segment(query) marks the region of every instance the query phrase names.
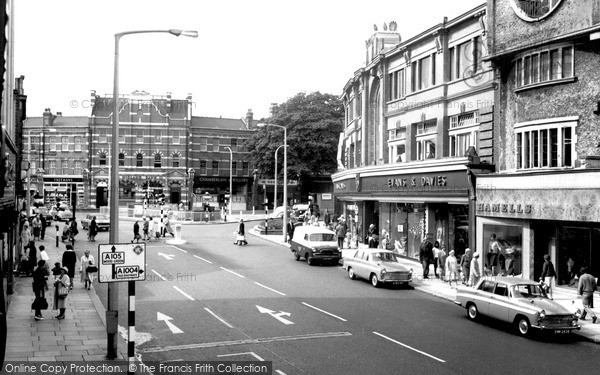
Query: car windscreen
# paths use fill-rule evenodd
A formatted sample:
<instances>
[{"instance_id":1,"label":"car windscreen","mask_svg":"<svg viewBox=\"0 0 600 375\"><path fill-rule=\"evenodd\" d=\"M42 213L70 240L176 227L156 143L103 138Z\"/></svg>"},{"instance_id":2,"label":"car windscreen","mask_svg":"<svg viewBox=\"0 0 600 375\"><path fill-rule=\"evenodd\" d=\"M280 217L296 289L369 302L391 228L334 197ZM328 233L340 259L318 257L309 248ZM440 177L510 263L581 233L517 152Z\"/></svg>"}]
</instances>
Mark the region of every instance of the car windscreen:
<instances>
[{"instance_id":1,"label":"car windscreen","mask_svg":"<svg viewBox=\"0 0 600 375\"><path fill-rule=\"evenodd\" d=\"M387 262L398 262L396 255L392 253L373 253L372 256L372 260L378 262L376 261Z\"/></svg>"},{"instance_id":2,"label":"car windscreen","mask_svg":"<svg viewBox=\"0 0 600 375\"><path fill-rule=\"evenodd\" d=\"M513 298L546 298L546 294L543 291L538 285L528 284L521 284L513 286Z\"/></svg>"},{"instance_id":3,"label":"car windscreen","mask_svg":"<svg viewBox=\"0 0 600 375\"><path fill-rule=\"evenodd\" d=\"M310 235L310 241L317 242L326 242L335 241L335 234L331 233L316 233Z\"/></svg>"}]
</instances>

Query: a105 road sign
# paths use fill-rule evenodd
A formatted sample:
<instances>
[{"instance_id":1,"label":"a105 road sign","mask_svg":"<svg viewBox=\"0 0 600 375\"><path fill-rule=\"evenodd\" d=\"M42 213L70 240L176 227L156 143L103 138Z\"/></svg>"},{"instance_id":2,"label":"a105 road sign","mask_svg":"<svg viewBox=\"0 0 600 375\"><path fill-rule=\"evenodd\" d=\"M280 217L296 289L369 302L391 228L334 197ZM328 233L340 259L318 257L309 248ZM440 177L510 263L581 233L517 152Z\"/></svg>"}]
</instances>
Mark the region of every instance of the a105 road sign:
<instances>
[{"instance_id":1,"label":"a105 road sign","mask_svg":"<svg viewBox=\"0 0 600 375\"><path fill-rule=\"evenodd\" d=\"M98 245L98 257L99 261L98 278L99 283L100 282L145 281L146 247L146 243L126 243L124 244L102 244Z\"/></svg>"}]
</instances>

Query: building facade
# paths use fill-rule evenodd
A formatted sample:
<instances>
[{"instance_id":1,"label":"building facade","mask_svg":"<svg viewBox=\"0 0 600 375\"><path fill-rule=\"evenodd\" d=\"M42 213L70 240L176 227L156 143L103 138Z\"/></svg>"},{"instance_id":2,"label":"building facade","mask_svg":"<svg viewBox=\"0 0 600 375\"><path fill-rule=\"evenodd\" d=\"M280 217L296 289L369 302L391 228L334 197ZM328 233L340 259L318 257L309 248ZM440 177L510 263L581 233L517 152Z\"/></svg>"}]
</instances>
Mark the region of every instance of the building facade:
<instances>
[{"instance_id":1,"label":"building facade","mask_svg":"<svg viewBox=\"0 0 600 375\"><path fill-rule=\"evenodd\" d=\"M581 266L588 265L596 276L600 274L600 171L599 166L600 116L600 1L532 1L488 0L488 13L490 49L486 60L493 62L500 87L495 93L494 140L497 145L496 173L479 178L477 182L477 247L485 254L488 250L488 241L492 233L505 240L505 248L514 246L521 258L523 276L537 280L541 274L544 254L549 254L556 268L558 285L572 286Z\"/></svg>"},{"instance_id":2,"label":"building facade","mask_svg":"<svg viewBox=\"0 0 600 375\"><path fill-rule=\"evenodd\" d=\"M366 63L346 84L342 95L346 108L346 128L340 139L338 158L339 171L332 176L336 210L346 217L352 236L352 247L364 241L370 224L375 224L381 237L384 229L389 235L390 242L402 255L418 258L420 244L427 236L447 250L455 250L459 256L472 240L469 228L474 226L473 174L493 169L493 135L492 131L494 84L491 65L483 60L487 45L486 8L484 4L452 20L446 20L403 42L394 22L384 26L384 31L377 30L367 42Z\"/></svg>"}]
</instances>

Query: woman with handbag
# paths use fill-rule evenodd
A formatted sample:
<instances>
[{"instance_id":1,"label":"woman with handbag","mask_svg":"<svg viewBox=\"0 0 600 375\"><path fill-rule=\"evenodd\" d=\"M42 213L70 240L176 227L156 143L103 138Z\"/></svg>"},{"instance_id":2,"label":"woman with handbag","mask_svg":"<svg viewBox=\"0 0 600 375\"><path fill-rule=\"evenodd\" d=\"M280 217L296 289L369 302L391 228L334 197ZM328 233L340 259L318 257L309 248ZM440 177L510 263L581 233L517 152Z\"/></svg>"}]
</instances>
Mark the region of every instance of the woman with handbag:
<instances>
[{"instance_id":1,"label":"woman with handbag","mask_svg":"<svg viewBox=\"0 0 600 375\"><path fill-rule=\"evenodd\" d=\"M55 316L55 318L61 320L65 318L66 303L66 299L69 293L70 279L68 275L67 276L68 268L64 266L60 268L61 274L58 279L54 283L55 289L54 293L53 310L59 310L59 315Z\"/></svg>"},{"instance_id":2,"label":"woman with handbag","mask_svg":"<svg viewBox=\"0 0 600 375\"><path fill-rule=\"evenodd\" d=\"M91 255L89 250L85 250L84 254L81 258L80 269L81 278L81 282L84 283L84 287L90 290L93 280L95 272L97 272L97 268L94 263L94 257Z\"/></svg>"},{"instance_id":3,"label":"woman with handbag","mask_svg":"<svg viewBox=\"0 0 600 375\"><path fill-rule=\"evenodd\" d=\"M37 266L33 272L33 281L32 285L35 298L34 302L32 304L32 308L35 312L34 318L36 321L43 320L44 318L40 310L45 310L48 308L48 304L45 298L45 292L47 288L47 281L49 274L44 260L38 260Z\"/></svg>"}]
</instances>

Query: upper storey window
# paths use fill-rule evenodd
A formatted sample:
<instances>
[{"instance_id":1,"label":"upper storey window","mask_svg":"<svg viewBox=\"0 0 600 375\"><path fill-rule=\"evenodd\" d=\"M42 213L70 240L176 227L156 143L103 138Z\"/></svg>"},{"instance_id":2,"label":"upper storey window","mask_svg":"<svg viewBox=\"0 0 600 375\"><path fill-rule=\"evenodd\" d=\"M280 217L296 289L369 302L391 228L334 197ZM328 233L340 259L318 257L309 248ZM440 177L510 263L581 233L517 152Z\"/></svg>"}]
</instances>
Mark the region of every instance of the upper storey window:
<instances>
[{"instance_id":1,"label":"upper storey window","mask_svg":"<svg viewBox=\"0 0 600 375\"><path fill-rule=\"evenodd\" d=\"M574 54L572 45L563 45L559 46L553 46L533 52L519 56L516 60L516 80L515 84L517 88L524 88L540 84L551 83L565 79L569 79L574 77Z\"/></svg>"},{"instance_id":2,"label":"upper storey window","mask_svg":"<svg viewBox=\"0 0 600 375\"><path fill-rule=\"evenodd\" d=\"M516 169L557 168L572 167L576 158L575 146L576 142L575 130L577 123L576 119L566 118L549 121L536 121L515 125L516 145Z\"/></svg>"},{"instance_id":3,"label":"upper storey window","mask_svg":"<svg viewBox=\"0 0 600 375\"><path fill-rule=\"evenodd\" d=\"M389 74L389 83L390 81L389 89L389 93L388 100L395 100L406 96L406 86L405 69L401 69L396 71Z\"/></svg>"}]
</instances>

